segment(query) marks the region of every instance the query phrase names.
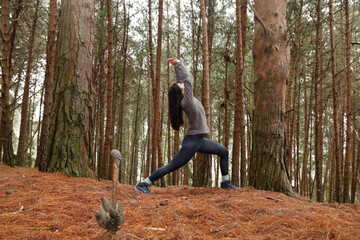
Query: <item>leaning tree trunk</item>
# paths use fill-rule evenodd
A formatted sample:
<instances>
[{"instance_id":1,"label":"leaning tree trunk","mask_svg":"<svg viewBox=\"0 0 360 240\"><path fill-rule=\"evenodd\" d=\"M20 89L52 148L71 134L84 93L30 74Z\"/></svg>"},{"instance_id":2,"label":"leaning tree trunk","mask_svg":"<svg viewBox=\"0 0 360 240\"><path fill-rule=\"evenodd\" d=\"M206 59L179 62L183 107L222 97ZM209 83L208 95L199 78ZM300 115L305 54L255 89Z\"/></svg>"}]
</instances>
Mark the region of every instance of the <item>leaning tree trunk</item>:
<instances>
[{"instance_id":1,"label":"leaning tree trunk","mask_svg":"<svg viewBox=\"0 0 360 240\"><path fill-rule=\"evenodd\" d=\"M255 100L253 132L254 136L249 181L250 185L260 189L282 192L289 196L295 196L290 183L286 163L285 124L285 104L286 82L289 76L290 64L290 53L286 21L286 0L281 0L267 1L255 0L255 8L258 15L256 18L254 42L253 48L254 68L254 94Z\"/></svg>"},{"instance_id":2,"label":"leaning tree trunk","mask_svg":"<svg viewBox=\"0 0 360 240\"><path fill-rule=\"evenodd\" d=\"M89 118L90 110L90 85L92 73L93 24L95 0L63 0L61 4L62 13L60 25L59 48L59 55L56 74L56 81L54 93L53 113L51 123L49 144L46 165L46 170L50 172L60 171L66 174L77 176L88 176L93 173L88 166L89 158L91 154L91 143L89 139L89 132L90 122Z\"/></svg>"}]
</instances>

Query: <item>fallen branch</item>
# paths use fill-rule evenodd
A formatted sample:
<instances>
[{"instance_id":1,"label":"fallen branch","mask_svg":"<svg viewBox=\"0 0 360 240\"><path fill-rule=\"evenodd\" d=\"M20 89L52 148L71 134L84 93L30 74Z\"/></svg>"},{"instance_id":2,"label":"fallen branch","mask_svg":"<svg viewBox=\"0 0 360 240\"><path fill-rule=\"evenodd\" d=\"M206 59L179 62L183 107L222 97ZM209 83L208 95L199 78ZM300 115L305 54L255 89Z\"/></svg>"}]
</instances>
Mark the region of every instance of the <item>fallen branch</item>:
<instances>
[{"instance_id":1,"label":"fallen branch","mask_svg":"<svg viewBox=\"0 0 360 240\"><path fill-rule=\"evenodd\" d=\"M1 214L0 216L4 216L12 214L17 214L21 212L21 210L22 212L24 208L22 205L19 210L15 212Z\"/></svg>"}]
</instances>

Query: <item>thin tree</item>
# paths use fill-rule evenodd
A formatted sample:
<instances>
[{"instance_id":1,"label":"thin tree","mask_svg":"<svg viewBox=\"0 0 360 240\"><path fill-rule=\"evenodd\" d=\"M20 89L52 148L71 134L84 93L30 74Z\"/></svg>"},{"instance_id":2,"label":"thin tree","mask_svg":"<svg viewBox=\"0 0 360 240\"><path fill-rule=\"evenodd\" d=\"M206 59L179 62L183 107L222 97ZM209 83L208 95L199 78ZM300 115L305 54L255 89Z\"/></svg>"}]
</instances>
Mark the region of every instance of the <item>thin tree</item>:
<instances>
[{"instance_id":1,"label":"thin tree","mask_svg":"<svg viewBox=\"0 0 360 240\"><path fill-rule=\"evenodd\" d=\"M292 67L290 71L290 76L288 92L287 97L287 106L289 117L288 116L289 122L288 120L290 126L288 127L289 131L288 138L288 163L290 174L290 179L292 179L292 167L293 161L292 157L293 149L294 130L295 126L295 117L296 119L295 113L297 94L297 79L299 62L300 44L300 35L301 23L302 13L303 1L300 1L299 11L296 18L295 37L295 46L292 52ZM291 91L292 93L292 99L291 96Z\"/></svg>"},{"instance_id":2,"label":"thin tree","mask_svg":"<svg viewBox=\"0 0 360 240\"><path fill-rule=\"evenodd\" d=\"M286 0L266 1L255 0L255 9L257 13L257 20L255 23L255 30L253 51L254 63L254 93L255 99L253 131L254 137L252 158L250 164L250 171L249 182L251 186L260 189L276 191L284 193L290 196L295 196L290 183L286 163L285 126L285 104L286 82L289 76L290 64L290 52L287 33L286 16Z\"/></svg>"},{"instance_id":3,"label":"thin tree","mask_svg":"<svg viewBox=\"0 0 360 240\"><path fill-rule=\"evenodd\" d=\"M177 3L177 12L178 20L177 39L177 58L180 59L181 59L180 49L181 47L181 4L180 6L181 2L180 0ZM180 136L179 138L180 131L178 130L174 130L174 140L173 147L174 149L173 154L175 155L179 150L179 144ZM178 185L179 183L179 173L181 170L182 169L178 169L171 174L172 176L172 185ZM185 123L186 125L186 120Z\"/></svg>"},{"instance_id":4,"label":"thin tree","mask_svg":"<svg viewBox=\"0 0 360 240\"><path fill-rule=\"evenodd\" d=\"M351 138L351 109L351 75L350 52L350 34L349 11L349 0L344 0L345 13L345 17L346 53L346 147L345 156L344 177L343 202L346 203L350 202L349 191L350 166Z\"/></svg>"},{"instance_id":5,"label":"thin tree","mask_svg":"<svg viewBox=\"0 0 360 240\"><path fill-rule=\"evenodd\" d=\"M152 86L154 87L153 91L154 113L153 111L154 120L153 124L152 141L152 169L156 169L156 165L158 154L161 154L158 152L158 148L159 126L159 120L160 122L159 116L160 112L159 108L160 100L160 85L161 67L161 63L162 33L162 29L163 7L163 0L159 0L159 12L158 25L157 44L156 67L156 71L155 84Z\"/></svg>"},{"instance_id":6,"label":"thin tree","mask_svg":"<svg viewBox=\"0 0 360 240\"><path fill-rule=\"evenodd\" d=\"M148 0L148 8L149 20L148 24L150 25L148 26L149 32L149 59L150 63L149 64L150 80L152 92L152 96L154 96L155 87L155 83L154 62L152 33L152 1ZM146 176L148 176L150 171L151 172L155 171L155 169L156 165L152 164L151 154L153 151L150 142L153 143L153 139L152 141L153 136L152 135L150 139L151 128L149 127L148 130L149 141L148 144L148 150L149 152L147 157L146 172ZM150 126L154 126L152 117L155 116L151 111L151 98L149 93L148 100L148 122L149 126Z\"/></svg>"},{"instance_id":7,"label":"thin tree","mask_svg":"<svg viewBox=\"0 0 360 240\"><path fill-rule=\"evenodd\" d=\"M131 159L130 178L130 184L136 184L137 173L138 165L137 157L138 155L138 139L139 119L140 98L141 88L141 82L139 77L138 90L137 88L136 108L134 118L134 122L133 139L132 148Z\"/></svg>"},{"instance_id":8,"label":"thin tree","mask_svg":"<svg viewBox=\"0 0 360 240\"><path fill-rule=\"evenodd\" d=\"M242 179L240 184L239 170L240 148L243 149L245 148L245 134L244 130L245 126L244 121L244 103L243 84L244 86L243 71L242 37L241 18L241 5L240 0L236 0L236 27L237 31L236 52L236 69L235 92L235 101L234 124L233 144L232 171L232 181L236 187L245 184L245 180L244 175L246 178L245 169L245 165L242 164L246 163L243 154L241 157L241 175Z\"/></svg>"},{"instance_id":9,"label":"thin tree","mask_svg":"<svg viewBox=\"0 0 360 240\"><path fill-rule=\"evenodd\" d=\"M300 187L300 193L303 197L304 196L306 195L307 171L307 162L309 150L308 151L309 141L310 121L311 112L312 112L311 104L308 103L312 101L310 101L312 97L312 87L311 89L311 93L309 99L307 96L307 88L305 83L304 92L304 102L305 100L304 106L305 118L304 125L305 123L304 130L305 133L304 140L303 161Z\"/></svg>"},{"instance_id":10,"label":"thin tree","mask_svg":"<svg viewBox=\"0 0 360 240\"><path fill-rule=\"evenodd\" d=\"M322 18L321 14L322 4L322 0L317 0L317 9L316 32L316 38L315 61L315 170L316 192L316 197L318 202L322 201L322 174L323 152L323 132L322 101L322 83L323 79L322 56Z\"/></svg>"},{"instance_id":11,"label":"thin tree","mask_svg":"<svg viewBox=\"0 0 360 240\"><path fill-rule=\"evenodd\" d=\"M168 110L167 119L167 154L168 164L171 160L171 129L170 125L171 125L170 117L170 113ZM166 5L167 15L167 58L170 58L170 29L169 10L169 5L168 1ZM167 63L167 89L171 88L170 87L170 63ZM167 185L171 185L171 175L173 174L168 174L167 181Z\"/></svg>"},{"instance_id":12,"label":"thin tree","mask_svg":"<svg viewBox=\"0 0 360 240\"><path fill-rule=\"evenodd\" d=\"M100 1L100 5L99 24L100 25L99 32L100 30L99 36L100 40L99 47L99 61L100 67L98 80L99 106L98 112L99 116L98 136L98 142L97 171L98 177L102 178L106 178L105 171L105 162L103 158L104 148L104 133L105 123L104 119L105 113L104 114L105 105L105 101L104 80L106 79L105 74L105 60L104 37L104 32L105 26L104 22L105 18L104 9L104 1Z\"/></svg>"},{"instance_id":13,"label":"thin tree","mask_svg":"<svg viewBox=\"0 0 360 240\"><path fill-rule=\"evenodd\" d=\"M27 61L25 81L24 85L23 100L21 110L20 132L19 137L19 141L17 155L17 162L19 166L24 166L24 157L26 145L27 135L27 123L29 104L29 95L30 81L33 59L33 51L36 31L38 18L38 11L40 0L36 0L35 11L32 25L30 35L28 49L28 57Z\"/></svg>"},{"instance_id":14,"label":"thin tree","mask_svg":"<svg viewBox=\"0 0 360 240\"><path fill-rule=\"evenodd\" d=\"M108 67L107 78L107 107L105 136L104 151L103 160L105 164L105 178L110 180L110 164L110 156L111 144L113 136L112 130L113 116L113 78L114 74L113 63L113 31L112 8L112 0L107 0L107 18L108 22L107 27L108 36L107 40L108 54L107 69Z\"/></svg>"},{"instance_id":15,"label":"thin tree","mask_svg":"<svg viewBox=\"0 0 360 240\"><path fill-rule=\"evenodd\" d=\"M335 170L335 186L340 186L340 165L339 138L338 115L338 85L336 76L337 76L336 60L335 49L334 28L333 7L333 1L329 0L329 12L330 32L331 54L331 61L332 83L332 87L333 109L333 118L334 150L334 161L332 165ZM335 193L336 201L340 201L340 189L336 188ZM330 202L332 202L332 194L330 194ZM330 191L333 190L331 186Z\"/></svg>"},{"instance_id":16,"label":"thin tree","mask_svg":"<svg viewBox=\"0 0 360 240\"><path fill-rule=\"evenodd\" d=\"M51 172L60 171L67 174L75 176L94 176L89 167L89 160L91 152L91 142L89 138L90 120L90 84L92 73L93 25L95 2L94 0L81 1L79 0L63 0L61 4L62 13L60 25L60 33L58 41L59 47L59 55L55 80L53 112L51 123L50 135L45 170Z\"/></svg>"},{"instance_id":17,"label":"thin tree","mask_svg":"<svg viewBox=\"0 0 360 240\"><path fill-rule=\"evenodd\" d=\"M123 150L123 132L125 103L126 76L127 70L128 47L129 29L129 21L128 14L126 10L126 5L124 0L123 5L123 21L124 27L122 48L123 60L123 67L121 84L120 89L120 98L119 111L118 126L117 141L119 149ZM123 160L120 164L120 181L123 183L125 180L125 163Z\"/></svg>"},{"instance_id":18,"label":"thin tree","mask_svg":"<svg viewBox=\"0 0 360 240\"><path fill-rule=\"evenodd\" d=\"M208 125L211 130L210 105L210 91L209 86L210 78L209 55L208 34L205 5L205 0L200 0L200 10L202 22L203 49L203 72L202 95L202 103L204 107ZM207 157L205 154L199 154L194 164L193 175L193 185L197 187L202 186L209 186L211 179L211 162L208 155Z\"/></svg>"},{"instance_id":19,"label":"thin tree","mask_svg":"<svg viewBox=\"0 0 360 240\"><path fill-rule=\"evenodd\" d=\"M46 153L47 153L46 148L50 136L49 135L51 119L51 112L53 101L53 92L55 75L56 65L56 52L57 48L56 35L57 20L56 22L57 12L57 0L50 0L49 12L48 29L48 36L46 48L46 63L44 85L45 92L44 97L44 107L42 119L40 139L37 150L37 156L35 166L40 168L40 170L45 171L45 166L44 162L46 158L47 160Z\"/></svg>"}]
</instances>

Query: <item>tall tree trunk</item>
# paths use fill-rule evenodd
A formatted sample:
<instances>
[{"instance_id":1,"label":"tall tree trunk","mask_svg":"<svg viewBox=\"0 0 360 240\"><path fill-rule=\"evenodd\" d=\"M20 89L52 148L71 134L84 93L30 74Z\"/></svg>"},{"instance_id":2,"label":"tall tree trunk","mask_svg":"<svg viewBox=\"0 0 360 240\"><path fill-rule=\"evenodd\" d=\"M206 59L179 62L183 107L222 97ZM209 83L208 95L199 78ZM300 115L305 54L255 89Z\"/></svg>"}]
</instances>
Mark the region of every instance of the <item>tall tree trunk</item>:
<instances>
[{"instance_id":1,"label":"tall tree trunk","mask_svg":"<svg viewBox=\"0 0 360 240\"><path fill-rule=\"evenodd\" d=\"M171 126L170 113L168 110L167 119L167 154L168 164L171 160L171 131L170 124ZM167 25L167 58L170 58L170 29L169 10L169 5L168 3L166 4L167 8L167 21L166 19ZM171 88L170 87L170 63L168 63L167 66L167 89ZM172 174L168 174L167 179L167 185L171 185L171 178Z\"/></svg>"},{"instance_id":2,"label":"tall tree trunk","mask_svg":"<svg viewBox=\"0 0 360 240\"><path fill-rule=\"evenodd\" d=\"M106 123L105 136L104 151L103 160L105 164L105 179L111 179L110 168L110 152L111 144L113 137L112 129L113 117L113 78L114 74L113 63L113 31L112 8L112 0L107 0L107 18L108 22L107 26L108 32L108 37L107 41L108 49L108 58L107 65L108 69L107 78L107 112Z\"/></svg>"},{"instance_id":3,"label":"tall tree trunk","mask_svg":"<svg viewBox=\"0 0 360 240\"><path fill-rule=\"evenodd\" d=\"M21 12L23 11L24 7L23 0L18 0L16 6L12 24L11 28L12 30L10 34L10 28L7 30L6 29L8 26L3 30L7 31L4 36L2 36L2 41L5 45L1 49L3 55L3 49L8 49L4 52L8 54L4 59L4 63L8 61L8 69L4 76L9 79L3 79L3 83L8 82L8 86L5 85L1 90L2 94L2 112L9 110L8 113L9 115L11 112L11 116L13 116L15 111L11 111L12 107L15 105L16 101L14 100L13 104L10 104L10 100L8 101L10 105L9 107L6 107L5 101L7 101L3 97L7 95L6 93L10 87L10 77L12 62L12 58L13 52L15 48L15 40L16 34ZM12 125L12 121L13 117L10 118L9 123L11 125L6 125L5 133L2 125L3 118L6 122L6 116L3 117L5 118L1 117L0 126L0 160L2 152L4 142L4 136L7 136L5 140L8 139L12 139L12 132L10 133L8 132L13 129ZM5 8L10 6L8 3L4 3L5 9L5 15L2 14L4 17L1 22L7 21L7 24L10 24L9 19L9 13L10 15L9 9ZM13 152L12 148L12 144L7 144L6 148L8 153L12 153L6 155L11 157L11 160L8 162L14 162L7 165L15 164L15 159L12 158ZM16 99L18 91L20 81L19 80L17 85L16 83L15 95L13 99ZM6 17L6 12L9 12L7 16ZM3 62L1 60L1 67L2 65ZM10 39L7 38L10 36ZM8 73L8 77L6 76Z\"/></svg>"},{"instance_id":4,"label":"tall tree trunk","mask_svg":"<svg viewBox=\"0 0 360 240\"><path fill-rule=\"evenodd\" d=\"M243 73L242 35L241 22L241 5L240 0L236 0L236 18L237 40L236 44L237 48L236 55L236 69L235 92L235 104L234 123L233 146L232 169L232 181L235 186L240 186L239 170L240 148L240 143L241 145L241 186L245 186L246 172L246 168L245 149L245 135L244 112L244 92L243 88L244 84Z\"/></svg>"},{"instance_id":5,"label":"tall tree trunk","mask_svg":"<svg viewBox=\"0 0 360 240\"><path fill-rule=\"evenodd\" d=\"M208 33L206 18L205 1L201 0L200 3L200 9L202 21L203 46L203 80L202 99L202 103L204 107L208 126L211 132L210 102L210 92L209 85L210 77L209 56ZM194 165L194 178L193 183L195 187L205 186L209 186L211 183L211 161L208 156L203 154L199 154Z\"/></svg>"},{"instance_id":6,"label":"tall tree trunk","mask_svg":"<svg viewBox=\"0 0 360 240\"><path fill-rule=\"evenodd\" d=\"M285 126L285 104L286 82L289 76L290 64L290 51L287 33L286 18L286 0L266 1L255 0L255 7L259 19L262 19L264 25L260 24L258 18L255 24L255 31L253 51L254 63L254 87L255 93L254 124L253 128L254 134L252 159L250 165L250 174L249 179L250 185L256 188L281 192L289 196L295 196L290 183L286 163Z\"/></svg>"},{"instance_id":7,"label":"tall tree trunk","mask_svg":"<svg viewBox=\"0 0 360 240\"><path fill-rule=\"evenodd\" d=\"M67 174L75 176L92 176L92 172L88 166L91 147L89 139L89 129L90 87L92 72L93 29L95 0L63 0L61 6L62 12L60 28L59 45L59 56L56 74L56 80L52 119L51 124L49 146L48 150L46 170L50 172L60 171Z\"/></svg>"},{"instance_id":8,"label":"tall tree trunk","mask_svg":"<svg viewBox=\"0 0 360 240\"><path fill-rule=\"evenodd\" d=\"M177 3L177 12L178 18L177 45L177 58L180 59L181 59L181 52L180 54L181 48L181 5L180 7L181 1L179 0ZM180 131L178 130L174 130L174 150L173 154L175 155L179 150L179 144L180 136L179 138ZM172 185L178 185L179 183L179 176L180 170L177 170L172 173L171 174L172 181ZM185 123L186 125L186 121L184 121Z\"/></svg>"},{"instance_id":9,"label":"tall tree trunk","mask_svg":"<svg viewBox=\"0 0 360 240\"><path fill-rule=\"evenodd\" d=\"M241 161L241 165L240 172L241 170L240 186L243 187L247 185L247 175L246 177L247 169L247 164L248 160L246 157L246 139L245 124L246 126L245 119L245 104L244 99L245 101L244 87L245 83L244 82L244 72L243 74L244 68L245 57L246 43L246 35L247 13L247 2L246 0L242 0L241 5L241 37L242 45L241 43L242 49L242 59L241 82L242 82L241 86L240 95L240 136L241 134L240 143L241 146L240 151Z\"/></svg>"},{"instance_id":10,"label":"tall tree trunk","mask_svg":"<svg viewBox=\"0 0 360 240\"><path fill-rule=\"evenodd\" d=\"M151 99L151 92L150 87L148 87L147 90L147 101L148 105L147 120L148 124L147 133L147 151L146 160L145 173L144 178L148 177L151 169L151 140L152 142L151 135L151 127L149 126L152 126L152 113L151 108L152 110ZM149 71L148 72L148 86L151 86L152 84L152 82Z\"/></svg>"},{"instance_id":11,"label":"tall tree trunk","mask_svg":"<svg viewBox=\"0 0 360 240\"><path fill-rule=\"evenodd\" d=\"M10 9L8 0L3 0L1 7L1 28L2 46L1 50L2 56L1 64L2 70L2 102L1 125L1 133L0 144L3 148L3 159L2 157L4 163L13 167L15 164L13 156L12 141L12 128L11 119L11 112L9 100L10 82L10 66L11 62L10 49L10 26L9 21ZM1 151L0 156L1 158Z\"/></svg>"},{"instance_id":12,"label":"tall tree trunk","mask_svg":"<svg viewBox=\"0 0 360 240\"><path fill-rule=\"evenodd\" d=\"M346 91L346 146L345 157L344 176L343 203L349 203L350 200L349 195L350 162L351 132L351 94L351 79L350 56L350 35L349 12L349 0L344 0L345 10L345 18L346 22L345 26L346 32Z\"/></svg>"},{"instance_id":13,"label":"tall tree trunk","mask_svg":"<svg viewBox=\"0 0 360 240\"><path fill-rule=\"evenodd\" d=\"M305 121L304 133L305 131L304 141L303 160L302 171L300 187L300 194L303 196L307 195L306 194L306 190L307 176L306 177L307 172L307 168L308 148L310 123L310 118L312 110L311 105L312 91L312 87L311 89L311 93L309 99L309 101L307 97L307 88L305 83L304 85L304 97L305 103L304 105Z\"/></svg>"},{"instance_id":14,"label":"tall tree trunk","mask_svg":"<svg viewBox=\"0 0 360 240\"><path fill-rule=\"evenodd\" d=\"M106 79L105 72L105 50L103 46L104 44L104 32L105 26L104 22L105 18L104 9L104 1L100 1L100 12L99 16L100 28L100 34L99 38L100 38L99 48L100 70L98 81L99 81L99 87L98 91L99 95L99 111L98 109L99 117L99 132L98 155L98 164L97 169L98 177L104 179L106 178L105 167L105 162L103 157L104 149L104 133L105 123L104 119L105 99L104 80Z\"/></svg>"},{"instance_id":15,"label":"tall tree trunk","mask_svg":"<svg viewBox=\"0 0 360 240\"><path fill-rule=\"evenodd\" d=\"M317 0L317 9L316 32L316 38L315 61L315 165L316 197L318 202L322 201L321 191L322 193L322 173L323 151L323 140L322 117L322 28L321 24L322 20L321 12L322 4L322 0Z\"/></svg>"},{"instance_id":16,"label":"tall tree trunk","mask_svg":"<svg viewBox=\"0 0 360 240\"><path fill-rule=\"evenodd\" d=\"M336 63L335 47L334 32L334 28L333 9L332 0L329 0L329 10L330 32L331 54L331 63L332 79L333 113L333 123L334 145L334 161L333 166L335 170L335 195L336 201L340 202L340 189L337 187L340 187L340 167L339 138L338 115L338 83L336 78L337 74ZM329 200L332 201L332 199Z\"/></svg>"},{"instance_id":17,"label":"tall tree trunk","mask_svg":"<svg viewBox=\"0 0 360 240\"><path fill-rule=\"evenodd\" d=\"M156 169L157 167L156 163L157 161L157 156L158 158L157 152L158 148L157 148L159 133L159 118L160 88L161 67L162 33L162 29L163 7L163 0L159 0L159 9L158 28L157 51L156 68L156 72L155 83L153 86L153 91L154 113L154 117L152 137L152 169Z\"/></svg>"},{"instance_id":18,"label":"tall tree trunk","mask_svg":"<svg viewBox=\"0 0 360 240\"><path fill-rule=\"evenodd\" d=\"M37 0L35 7L35 12L29 40L28 53L25 81L24 87L22 107L21 110L21 119L20 128L19 141L17 155L17 162L19 166L24 166L24 160L27 131L27 123L29 104L29 96L30 80L32 67L33 57L33 51L34 45L35 35L37 24L38 16L39 0Z\"/></svg>"},{"instance_id":19,"label":"tall tree trunk","mask_svg":"<svg viewBox=\"0 0 360 240\"><path fill-rule=\"evenodd\" d=\"M51 119L51 112L53 101L53 94L54 82L56 66L56 52L57 48L56 37L56 31L57 23L56 19L57 15L57 0L51 0L49 9L48 32L48 37L46 49L46 64L44 84L45 91L44 100L44 107L41 127L40 142L37 149L37 156L35 166L38 167L40 171L45 171L45 166L44 162L47 158L46 154L47 152L46 147L49 140L49 134Z\"/></svg>"},{"instance_id":20,"label":"tall tree trunk","mask_svg":"<svg viewBox=\"0 0 360 240\"><path fill-rule=\"evenodd\" d=\"M155 79L154 66L154 62L152 33L152 14L151 16L152 8L152 1L150 0L148 1L149 21L149 47L150 67L150 77L152 89L152 95L154 98L155 84ZM156 168L156 163L153 163L153 159L155 158L151 158L151 161L149 158L149 170L150 172L154 172ZM148 144L151 149L151 155L154 151L153 149L154 145L153 145ZM154 136L151 136L151 144L154 144ZM150 122L149 121L149 126L155 126L154 125L154 118L152 121L151 125L150 124ZM154 113L152 111L152 116L155 117ZM149 103L149 108L150 106L150 101Z\"/></svg>"},{"instance_id":21,"label":"tall tree trunk","mask_svg":"<svg viewBox=\"0 0 360 240\"><path fill-rule=\"evenodd\" d=\"M118 131L117 137L118 141L117 141L119 149L123 152L123 128L124 116L126 85L126 79L128 48L128 38L129 24L128 22L129 20L127 16L126 9L125 1L124 0L123 7L124 14L123 17L124 27L123 44L122 42L123 48L123 65L122 80L120 90L120 104L119 108ZM120 181L123 183L125 180L124 176L125 174L125 163L123 160L120 164Z\"/></svg>"},{"instance_id":22,"label":"tall tree trunk","mask_svg":"<svg viewBox=\"0 0 360 240\"><path fill-rule=\"evenodd\" d=\"M290 124L288 136L289 140L288 141L288 163L290 174L290 181L292 178L292 166L293 162L292 155L295 124L295 113L297 94L297 80L299 60L298 61L300 50L300 37L301 21L302 13L303 1L300 1L299 11L297 15L296 21L295 40L295 45L294 49L292 53L292 62L293 62L290 74L290 86L288 89L288 93L291 93L293 90L292 99L291 101L290 94L288 94L287 103L291 104L291 112L289 109L289 115L288 119Z\"/></svg>"}]
</instances>

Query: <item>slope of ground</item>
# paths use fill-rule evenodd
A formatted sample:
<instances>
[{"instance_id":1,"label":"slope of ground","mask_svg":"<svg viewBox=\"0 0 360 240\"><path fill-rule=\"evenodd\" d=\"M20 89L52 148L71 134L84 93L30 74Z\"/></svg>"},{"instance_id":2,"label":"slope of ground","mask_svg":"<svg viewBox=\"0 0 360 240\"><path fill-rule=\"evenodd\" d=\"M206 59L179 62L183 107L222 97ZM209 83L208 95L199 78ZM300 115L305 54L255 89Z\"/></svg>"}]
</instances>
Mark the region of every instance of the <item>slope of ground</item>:
<instances>
[{"instance_id":1,"label":"slope of ground","mask_svg":"<svg viewBox=\"0 0 360 240\"><path fill-rule=\"evenodd\" d=\"M151 187L156 194L152 195L141 194L133 190L133 186L119 184L117 192L117 201L122 203L126 212L125 219L114 239L259 239L360 239L360 204L334 204L316 203L304 198L293 199L281 194L246 188L239 190L222 190L215 188L194 188L182 186L163 188ZM105 230L99 227L95 219L95 212L99 210L101 195L110 198L111 181L97 181L92 179L71 177L60 174L41 173L35 169L13 168L0 164L0 239L100 239L104 236Z\"/></svg>"}]
</instances>

